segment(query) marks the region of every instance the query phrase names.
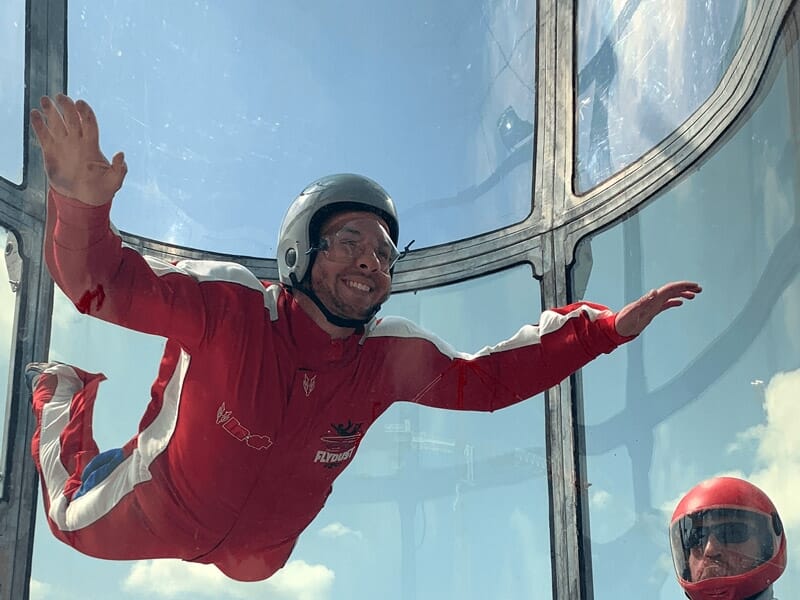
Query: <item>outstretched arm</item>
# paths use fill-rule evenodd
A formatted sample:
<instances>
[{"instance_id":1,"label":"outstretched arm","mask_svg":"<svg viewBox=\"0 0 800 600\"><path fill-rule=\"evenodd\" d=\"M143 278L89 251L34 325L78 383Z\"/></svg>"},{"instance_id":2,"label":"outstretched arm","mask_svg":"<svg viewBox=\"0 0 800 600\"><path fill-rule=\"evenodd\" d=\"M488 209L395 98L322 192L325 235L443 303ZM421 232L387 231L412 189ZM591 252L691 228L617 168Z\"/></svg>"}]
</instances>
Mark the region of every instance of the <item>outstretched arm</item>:
<instances>
[{"instance_id":1,"label":"outstretched arm","mask_svg":"<svg viewBox=\"0 0 800 600\"><path fill-rule=\"evenodd\" d=\"M616 315L615 326L617 333L625 337L638 336L656 316L667 309L683 305L683 299L692 299L703 290L699 284L687 281L668 283L657 289L653 289L647 294L622 308Z\"/></svg>"},{"instance_id":2,"label":"outstretched arm","mask_svg":"<svg viewBox=\"0 0 800 600\"><path fill-rule=\"evenodd\" d=\"M680 305L702 291L698 284L684 281L666 284L625 307L616 314L602 306L588 302L581 302L545 311L538 325L526 325L512 338L471 355L458 352L441 340L403 320L384 319L371 335L372 339L383 338L381 344L387 356L391 356L391 377L384 377L380 384L394 393L396 397L440 408L487 411L505 407L541 392L558 383L603 353L608 353L637 335L661 312Z\"/></svg>"},{"instance_id":3,"label":"outstretched arm","mask_svg":"<svg viewBox=\"0 0 800 600\"><path fill-rule=\"evenodd\" d=\"M31 123L43 152L45 170L51 187L58 193L91 206L99 206L109 203L121 186L127 172L127 167L122 153L116 153L110 163L99 148L99 131L96 117L90 106L83 100L74 101L66 95L58 94L54 101L47 97L41 99L42 111L32 110Z\"/></svg>"}]
</instances>

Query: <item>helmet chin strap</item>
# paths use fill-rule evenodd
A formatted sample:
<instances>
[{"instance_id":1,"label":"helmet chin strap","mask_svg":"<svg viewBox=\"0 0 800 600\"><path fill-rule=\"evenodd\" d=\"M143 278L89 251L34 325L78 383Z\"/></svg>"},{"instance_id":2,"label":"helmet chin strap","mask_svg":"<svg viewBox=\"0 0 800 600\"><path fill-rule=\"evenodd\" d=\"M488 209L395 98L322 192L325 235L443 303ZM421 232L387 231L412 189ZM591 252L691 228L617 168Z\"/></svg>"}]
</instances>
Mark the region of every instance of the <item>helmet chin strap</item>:
<instances>
[{"instance_id":1,"label":"helmet chin strap","mask_svg":"<svg viewBox=\"0 0 800 600\"><path fill-rule=\"evenodd\" d=\"M371 321L380 309L381 304L374 306L368 317L364 319L349 319L341 317L331 312L322 302L310 286L303 285L298 282L292 273L290 277L293 283L293 288L301 292L313 301L325 317L327 321L336 326L348 328L359 328Z\"/></svg>"}]
</instances>

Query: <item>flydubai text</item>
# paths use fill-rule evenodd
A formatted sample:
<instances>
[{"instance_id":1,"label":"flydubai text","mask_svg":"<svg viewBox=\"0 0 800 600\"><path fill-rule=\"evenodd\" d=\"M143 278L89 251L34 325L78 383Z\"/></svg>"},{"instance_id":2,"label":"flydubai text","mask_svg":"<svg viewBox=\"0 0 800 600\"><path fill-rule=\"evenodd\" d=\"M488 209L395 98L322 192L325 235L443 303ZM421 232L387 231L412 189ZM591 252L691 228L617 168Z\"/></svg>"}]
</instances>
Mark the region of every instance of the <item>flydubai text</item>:
<instances>
[{"instance_id":1,"label":"flydubai text","mask_svg":"<svg viewBox=\"0 0 800 600\"><path fill-rule=\"evenodd\" d=\"M355 447L354 447L340 453L334 453L323 450L317 451L314 461L316 463L338 463L350 459L355 451Z\"/></svg>"}]
</instances>

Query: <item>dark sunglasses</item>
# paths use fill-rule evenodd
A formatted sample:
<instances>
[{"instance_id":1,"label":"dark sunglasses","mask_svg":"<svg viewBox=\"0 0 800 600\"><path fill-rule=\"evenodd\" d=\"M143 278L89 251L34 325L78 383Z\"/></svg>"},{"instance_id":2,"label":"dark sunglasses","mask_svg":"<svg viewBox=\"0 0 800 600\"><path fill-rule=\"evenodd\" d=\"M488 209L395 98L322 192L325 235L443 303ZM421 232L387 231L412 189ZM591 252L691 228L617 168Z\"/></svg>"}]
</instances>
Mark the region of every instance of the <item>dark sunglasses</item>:
<instances>
[{"instance_id":1,"label":"dark sunglasses","mask_svg":"<svg viewBox=\"0 0 800 600\"><path fill-rule=\"evenodd\" d=\"M686 546L691 549L698 547L704 547L712 534L722 545L743 543L751 538L753 534L752 528L749 524L742 522L728 522L713 525L693 527L689 532L686 541Z\"/></svg>"}]
</instances>

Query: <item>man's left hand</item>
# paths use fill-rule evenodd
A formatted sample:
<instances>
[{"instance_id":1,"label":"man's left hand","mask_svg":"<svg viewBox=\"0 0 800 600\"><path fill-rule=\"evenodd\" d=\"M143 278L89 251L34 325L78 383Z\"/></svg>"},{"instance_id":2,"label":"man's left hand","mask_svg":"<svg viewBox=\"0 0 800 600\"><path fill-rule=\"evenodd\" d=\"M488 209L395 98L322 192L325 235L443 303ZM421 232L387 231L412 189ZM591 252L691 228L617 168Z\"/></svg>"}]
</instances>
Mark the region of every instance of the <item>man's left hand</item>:
<instances>
[{"instance_id":1,"label":"man's left hand","mask_svg":"<svg viewBox=\"0 0 800 600\"><path fill-rule=\"evenodd\" d=\"M668 309L682 305L684 299L691 300L703 290L699 284L687 281L679 281L666 284L657 289L652 290L641 298L627 305L617 313L615 324L617 333L626 337L639 335L653 319L658 314Z\"/></svg>"}]
</instances>

